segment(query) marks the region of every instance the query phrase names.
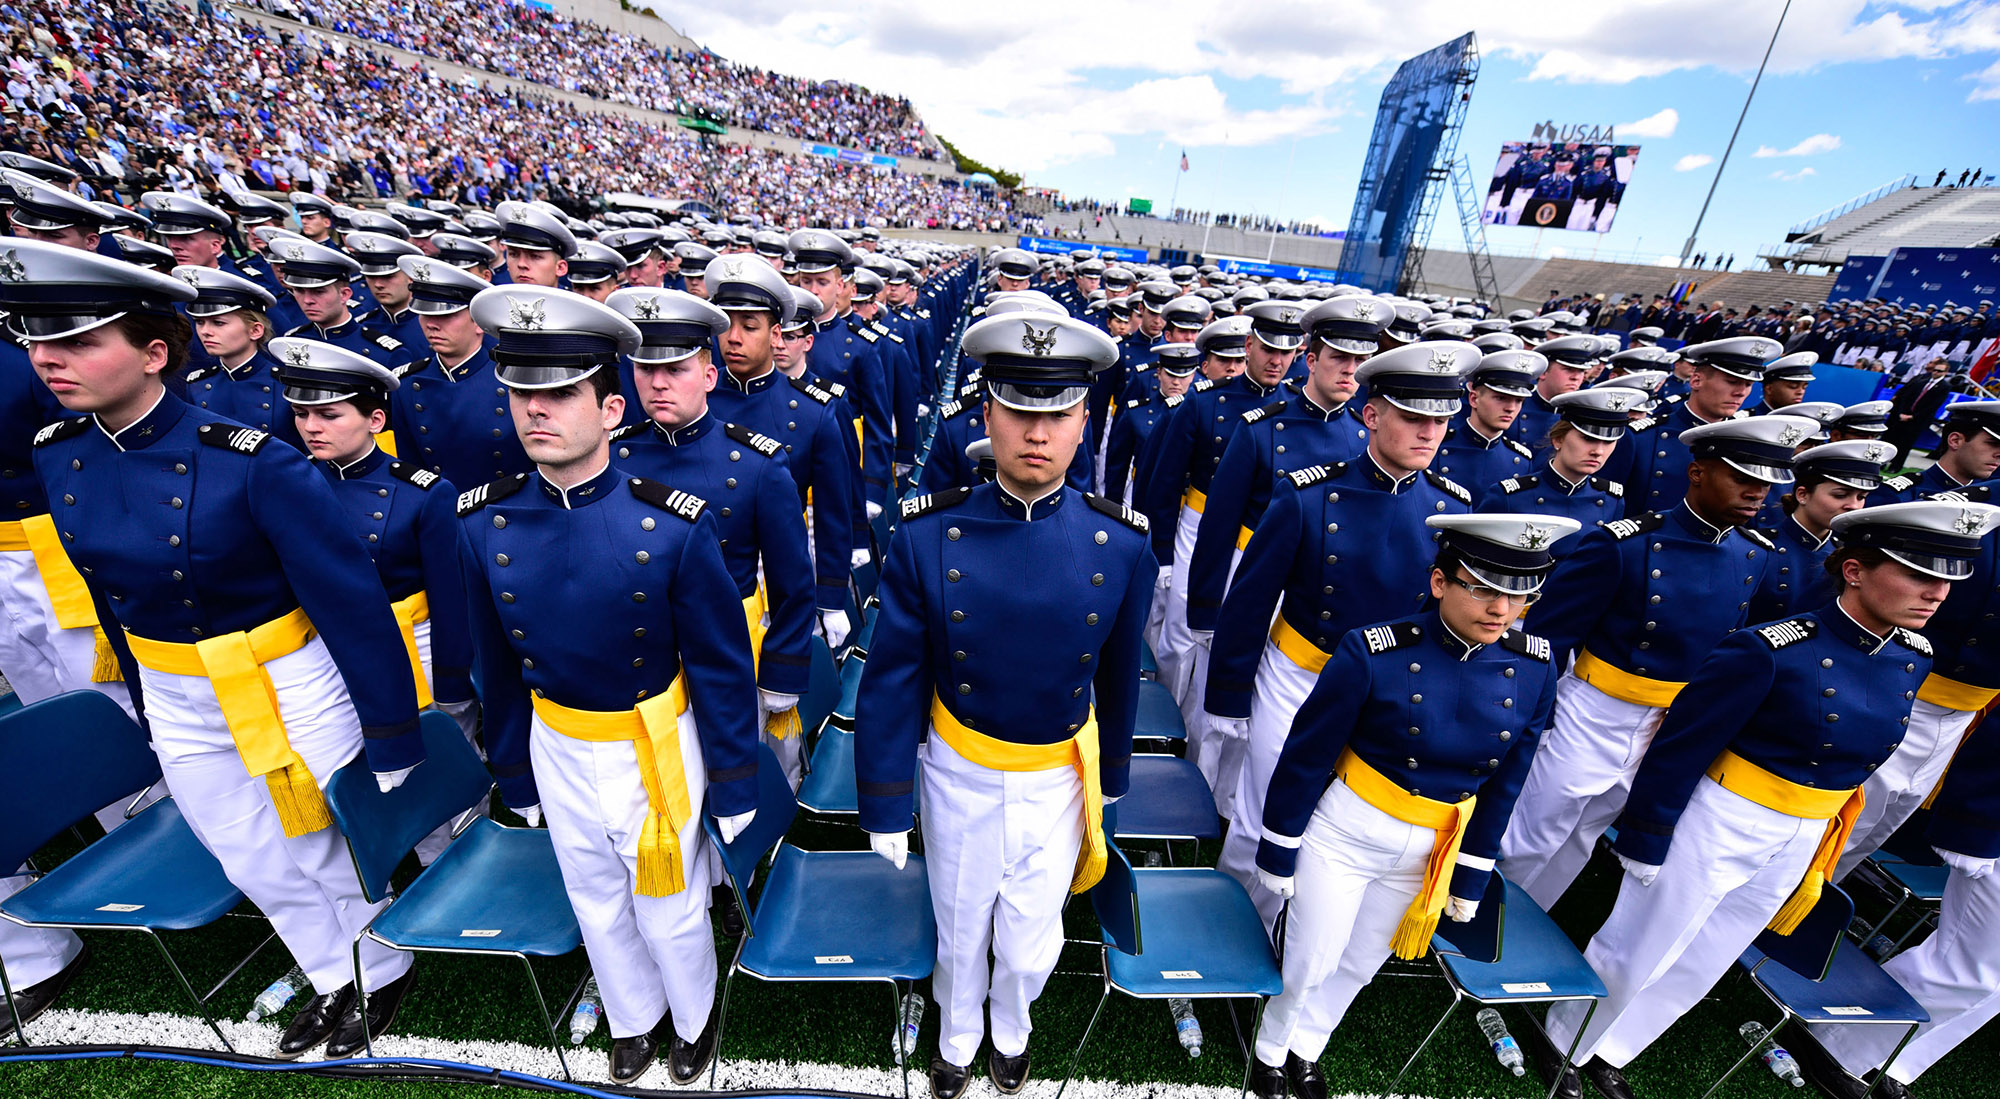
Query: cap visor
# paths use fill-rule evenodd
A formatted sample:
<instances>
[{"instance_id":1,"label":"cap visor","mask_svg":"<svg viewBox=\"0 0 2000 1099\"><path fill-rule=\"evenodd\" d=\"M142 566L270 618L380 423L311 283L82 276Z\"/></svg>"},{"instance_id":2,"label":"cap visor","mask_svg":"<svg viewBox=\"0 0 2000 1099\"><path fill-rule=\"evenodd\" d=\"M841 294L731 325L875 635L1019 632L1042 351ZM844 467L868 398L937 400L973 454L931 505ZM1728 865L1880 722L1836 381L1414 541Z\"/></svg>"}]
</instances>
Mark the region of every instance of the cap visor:
<instances>
[{"instance_id":1,"label":"cap visor","mask_svg":"<svg viewBox=\"0 0 2000 1099\"><path fill-rule=\"evenodd\" d=\"M1045 396L1025 391L1014 384L995 380L988 383L988 394L994 400L1011 409L1024 412L1043 412L1069 408L1085 400L1089 393L1089 386L1068 386L1054 390ZM1049 391L1051 387L1035 386L1035 390Z\"/></svg>"},{"instance_id":2,"label":"cap visor","mask_svg":"<svg viewBox=\"0 0 2000 1099\"><path fill-rule=\"evenodd\" d=\"M1418 415L1435 418L1444 418L1454 416L1463 408L1463 402L1457 399L1408 397L1404 396L1393 396L1386 393L1376 394L1398 409Z\"/></svg>"},{"instance_id":3,"label":"cap visor","mask_svg":"<svg viewBox=\"0 0 2000 1099\"><path fill-rule=\"evenodd\" d=\"M583 381L602 369L602 365L580 368L572 366L533 366L515 364L495 366L496 378L509 389L532 390L555 389Z\"/></svg>"},{"instance_id":4,"label":"cap visor","mask_svg":"<svg viewBox=\"0 0 2000 1099\"><path fill-rule=\"evenodd\" d=\"M1369 355L1375 352L1378 346L1375 341L1343 338L1328 338L1322 337L1319 342L1325 346L1337 351L1352 355Z\"/></svg>"},{"instance_id":5,"label":"cap visor","mask_svg":"<svg viewBox=\"0 0 2000 1099\"><path fill-rule=\"evenodd\" d=\"M1727 456L1720 456L1725 463L1747 476L1775 485L1792 484L1795 478L1792 470Z\"/></svg>"},{"instance_id":6,"label":"cap visor","mask_svg":"<svg viewBox=\"0 0 2000 1099\"><path fill-rule=\"evenodd\" d=\"M1884 553L1900 563L1927 576L1954 581L1969 578L1974 573L1975 561L1970 558L1943 557L1921 554L1905 549L1885 549Z\"/></svg>"},{"instance_id":7,"label":"cap visor","mask_svg":"<svg viewBox=\"0 0 2000 1099\"><path fill-rule=\"evenodd\" d=\"M118 319L127 313L121 311L108 314L11 315L6 318L6 328L15 335L29 342L38 342L65 338L95 329Z\"/></svg>"}]
</instances>

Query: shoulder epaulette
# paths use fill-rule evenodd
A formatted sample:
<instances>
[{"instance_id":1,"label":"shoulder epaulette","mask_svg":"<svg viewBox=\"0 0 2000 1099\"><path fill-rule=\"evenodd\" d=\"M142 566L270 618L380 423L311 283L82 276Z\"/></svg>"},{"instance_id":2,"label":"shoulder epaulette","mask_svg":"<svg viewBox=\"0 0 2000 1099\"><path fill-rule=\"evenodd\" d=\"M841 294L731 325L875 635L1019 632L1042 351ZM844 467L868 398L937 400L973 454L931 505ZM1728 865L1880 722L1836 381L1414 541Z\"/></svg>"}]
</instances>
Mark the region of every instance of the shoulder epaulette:
<instances>
[{"instance_id":1,"label":"shoulder epaulette","mask_svg":"<svg viewBox=\"0 0 2000 1099\"><path fill-rule=\"evenodd\" d=\"M650 420L642 420L642 421L622 427L613 432L610 438L612 442L622 442L629 441L647 433L652 430L652 424Z\"/></svg>"},{"instance_id":2,"label":"shoulder epaulette","mask_svg":"<svg viewBox=\"0 0 2000 1099\"><path fill-rule=\"evenodd\" d=\"M851 328L850 330L856 335L862 338L867 342L871 344L880 340L880 335L871 329L865 328Z\"/></svg>"},{"instance_id":3,"label":"shoulder epaulette","mask_svg":"<svg viewBox=\"0 0 2000 1099\"><path fill-rule=\"evenodd\" d=\"M941 419L950 419L958 416L977 407L977 403L970 400L961 398L948 402L940 408L939 415Z\"/></svg>"},{"instance_id":4,"label":"shoulder epaulette","mask_svg":"<svg viewBox=\"0 0 2000 1099\"><path fill-rule=\"evenodd\" d=\"M1949 502L1989 502L1991 494L1990 486L1985 485L1971 485L1962 489L1944 491L1927 495L1929 500Z\"/></svg>"},{"instance_id":5,"label":"shoulder epaulette","mask_svg":"<svg viewBox=\"0 0 2000 1099\"><path fill-rule=\"evenodd\" d=\"M1462 503L1470 505L1473 500L1469 491L1443 475L1427 468L1424 472L1427 480L1435 487L1458 499Z\"/></svg>"},{"instance_id":6,"label":"shoulder epaulette","mask_svg":"<svg viewBox=\"0 0 2000 1099\"><path fill-rule=\"evenodd\" d=\"M836 398L844 398L847 392L847 387L841 383L818 379L819 383Z\"/></svg>"},{"instance_id":7,"label":"shoulder epaulette","mask_svg":"<svg viewBox=\"0 0 2000 1099\"><path fill-rule=\"evenodd\" d=\"M1591 482L1594 487L1615 498L1623 498L1625 491L1622 483L1603 477L1592 477Z\"/></svg>"},{"instance_id":8,"label":"shoulder epaulette","mask_svg":"<svg viewBox=\"0 0 2000 1099\"><path fill-rule=\"evenodd\" d=\"M1640 534L1659 529L1664 522L1665 516L1659 512L1650 512L1640 516L1614 520L1602 525L1616 540L1625 540Z\"/></svg>"},{"instance_id":9,"label":"shoulder epaulette","mask_svg":"<svg viewBox=\"0 0 2000 1099\"><path fill-rule=\"evenodd\" d=\"M1127 400L1124 406L1128 409L1134 409L1142 407L1150 403L1151 397L1142 396ZM1177 401L1178 397L1173 399Z\"/></svg>"},{"instance_id":10,"label":"shoulder epaulette","mask_svg":"<svg viewBox=\"0 0 2000 1099\"><path fill-rule=\"evenodd\" d=\"M782 448L777 440L740 425L726 423L724 429L729 438L753 449L767 457L775 456Z\"/></svg>"},{"instance_id":11,"label":"shoulder epaulette","mask_svg":"<svg viewBox=\"0 0 2000 1099\"><path fill-rule=\"evenodd\" d=\"M1921 634L1899 626L1895 631L1896 638L1907 647L1925 656L1931 656L1933 652L1932 644Z\"/></svg>"},{"instance_id":12,"label":"shoulder epaulette","mask_svg":"<svg viewBox=\"0 0 2000 1099\"><path fill-rule=\"evenodd\" d=\"M1881 483L1882 487L1886 487L1898 492L1905 491L1912 487L1915 483L1915 479L1907 475L1899 475L1892 477L1884 478Z\"/></svg>"},{"instance_id":13,"label":"shoulder epaulette","mask_svg":"<svg viewBox=\"0 0 2000 1099\"><path fill-rule=\"evenodd\" d=\"M825 405L830 404L835 398L834 394L801 378L791 378L789 383L797 390L807 395L820 404Z\"/></svg>"},{"instance_id":14,"label":"shoulder epaulette","mask_svg":"<svg viewBox=\"0 0 2000 1099\"><path fill-rule=\"evenodd\" d=\"M1767 550L1776 550L1776 545L1764 532L1748 527L1737 528L1749 541Z\"/></svg>"},{"instance_id":15,"label":"shoulder epaulette","mask_svg":"<svg viewBox=\"0 0 2000 1099\"><path fill-rule=\"evenodd\" d=\"M1189 392L1205 392L1215 387L1217 383L1212 379L1204 377L1193 383Z\"/></svg>"},{"instance_id":16,"label":"shoulder epaulette","mask_svg":"<svg viewBox=\"0 0 2000 1099\"><path fill-rule=\"evenodd\" d=\"M1661 404L1672 405L1681 403L1686 400L1686 393L1676 393L1661 399Z\"/></svg>"},{"instance_id":17,"label":"shoulder epaulette","mask_svg":"<svg viewBox=\"0 0 2000 1099\"><path fill-rule=\"evenodd\" d=\"M1502 436L1502 443L1522 457L1533 458L1533 452L1530 447L1510 437Z\"/></svg>"},{"instance_id":18,"label":"shoulder epaulette","mask_svg":"<svg viewBox=\"0 0 2000 1099\"><path fill-rule=\"evenodd\" d=\"M1751 417L1751 413L1747 410L1739 409L1729 417L1732 420L1743 420Z\"/></svg>"},{"instance_id":19,"label":"shoulder epaulette","mask_svg":"<svg viewBox=\"0 0 2000 1099\"><path fill-rule=\"evenodd\" d=\"M400 350L404 345L401 341L385 333L377 332L364 332L372 342L385 350L392 351Z\"/></svg>"},{"instance_id":20,"label":"shoulder epaulette","mask_svg":"<svg viewBox=\"0 0 2000 1099\"><path fill-rule=\"evenodd\" d=\"M1244 413L1240 416L1245 425L1253 424L1282 412L1287 406L1287 401L1278 401Z\"/></svg>"},{"instance_id":21,"label":"shoulder epaulette","mask_svg":"<svg viewBox=\"0 0 2000 1099\"><path fill-rule=\"evenodd\" d=\"M662 483L642 478L628 478L628 484L633 496L660 509L670 512L692 523L699 519L706 505L705 499L681 490L673 489Z\"/></svg>"},{"instance_id":22,"label":"shoulder epaulette","mask_svg":"<svg viewBox=\"0 0 2000 1099\"><path fill-rule=\"evenodd\" d=\"M1422 628L1414 623L1404 622L1365 627L1360 632L1370 655L1377 655L1416 643L1422 636Z\"/></svg>"},{"instance_id":23,"label":"shoulder epaulette","mask_svg":"<svg viewBox=\"0 0 2000 1099\"><path fill-rule=\"evenodd\" d=\"M72 437L88 428L92 421L89 416L57 420L44 426L38 430L32 441L32 446L41 447Z\"/></svg>"},{"instance_id":24,"label":"shoulder epaulette","mask_svg":"<svg viewBox=\"0 0 2000 1099\"><path fill-rule=\"evenodd\" d=\"M1336 463L1332 465L1314 465L1287 475L1295 489L1309 488L1338 474L1346 469L1346 463Z\"/></svg>"},{"instance_id":25,"label":"shoulder epaulette","mask_svg":"<svg viewBox=\"0 0 2000 1099\"><path fill-rule=\"evenodd\" d=\"M1756 635L1771 649L1775 651L1816 636L1819 626L1817 621L1807 616L1773 622L1755 629Z\"/></svg>"},{"instance_id":26,"label":"shoulder epaulette","mask_svg":"<svg viewBox=\"0 0 2000 1099\"><path fill-rule=\"evenodd\" d=\"M1186 393L1163 398L1163 404L1165 408L1172 409L1177 407L1186 400Z\"/></svg>"},{"instance_id":27,"label":"shoulder epaulette","mask_svg":"<svg viewBox=\"0 0 2000 1099\"><path fill-rule=\"evenodd\" d=\"M184 373L182 380L184 384L190 384L208 377L219 372L221 368L217 366L192 368Z\"/></svg>"},{"instance_id":28,"label":"shoulder epaulette","mask_svg":"<svg viewBox=\"0 0 2000 1099\"><path fill-rule=\"evenodd\" d=\"M1537 474L1531 473L1524 477L1510 477L1500 483L1500 494L1504 496L1510 496L1525 489L1530 489L1542 483L1542 477Z\"/></svg>"},{"instance_id":29,"label":"shoulder epaulette","mask_svg":"<svg viewBox=\"0 0 2000 1099\"><path fill-rule=\"evenodd\" d=\"M528 474L522 473L482 485L461 493L456 502L456 514L461 517L474 513L490 503L501 501L519 491L527 482Z\"/></svg>"},{"instance_id":30,"label":"shoulder epaulette","mask_svg":"<svg viewBox=\"0 0 2000 1099\"><path fill-rule=\"evenodd\" d=\"M433 471L411 463L392 461L388 467L391 475L427 492L442 480L441 475Z\"/></svg>"},{"instance_id":31,"label":"shoulder epaulette","mask_svg":"<svg viewBox=\"0 0 2000 1099\"><path fill-rule=\"evenodd\" d=\"M1656 426L1662 421L1663 417L1655 414L1632 422L1629 427L1630 431L1636 434L1650 429Z\"/></svg>"},{"instance_id":32,"label":"shoulder epaulette","mask_svg":"<svg viewBox=\"0 0 2000 1099\"><path fill-rule=\"evenodd\" d=\"M1086 499L1092 508L1123 523L1141 533L1148 533L1151 528L1147 517L1121 502L1102 496L1091 494L1085 494Z\"/></svg>"},{"instance_id":33,"label":"shoulder epaulette","mask_svg":"<svg viewBox=\"0 0 2000 1099\"><path fill-rule=\"evenodd\" d=\"M401 379L412 373L419 372L424 369L425 360L418 359L387 367L394 376Z\"/></svg>"},{"instance_id":34,"label":"shoulder epaulette","mask_svg":"<svg viewBox=\"0 0 2000 1099\"><path fill-rule=\"evenodd\" d=\"M197 431L199 440L209 445L250 455L256 454L270 439L270 433L255 429L218 423L203 424Z\"/></svg>"},{"instance_id":35,"label":"shoulder epaulette","mask_svg":"<svg viewBox=\"0 0 2000 1099\"><path fill-rule=\"evenodd\" d=\"M970 496L973 490L968 487L959 487L934 493L925 494L903 500L899 506L900 520L906 521L956 505Z\"/></svg>"},{"instance_id":36,"label":"shoulder epaulette","mask_svg":"<svg viewBox=\"0 0 2000 1099\"><path fill-rule=\"evenodd\" d=\"M1502 635L1501 641L1502 647L1543 663L1549 663L1552 659L1550 642L1546 638L1513 628Z\"/></svg>"}]
</instances>

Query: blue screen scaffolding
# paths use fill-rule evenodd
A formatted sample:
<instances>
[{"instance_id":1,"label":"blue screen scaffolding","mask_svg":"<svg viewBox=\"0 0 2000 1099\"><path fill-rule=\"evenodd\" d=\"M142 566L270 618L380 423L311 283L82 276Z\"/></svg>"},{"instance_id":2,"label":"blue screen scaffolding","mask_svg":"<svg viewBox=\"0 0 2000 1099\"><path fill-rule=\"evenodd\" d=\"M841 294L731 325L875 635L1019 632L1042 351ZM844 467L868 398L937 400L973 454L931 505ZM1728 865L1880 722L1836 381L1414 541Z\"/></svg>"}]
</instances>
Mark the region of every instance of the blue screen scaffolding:
<instances>
[{"instance_id":1,"label":"blue screen scaffolding","mask_svg":"<svg viewBox=\"0 0 2000 1099\"><path fill-rule=\"evenodd\" d=\"M1401 63L1382 94L1339 265L1344 280L1378 292L1396 292L1415 277L1451 164L1478 71L1479 59L1475 36L1470 33Z\"/></svg>"}]
</instances>

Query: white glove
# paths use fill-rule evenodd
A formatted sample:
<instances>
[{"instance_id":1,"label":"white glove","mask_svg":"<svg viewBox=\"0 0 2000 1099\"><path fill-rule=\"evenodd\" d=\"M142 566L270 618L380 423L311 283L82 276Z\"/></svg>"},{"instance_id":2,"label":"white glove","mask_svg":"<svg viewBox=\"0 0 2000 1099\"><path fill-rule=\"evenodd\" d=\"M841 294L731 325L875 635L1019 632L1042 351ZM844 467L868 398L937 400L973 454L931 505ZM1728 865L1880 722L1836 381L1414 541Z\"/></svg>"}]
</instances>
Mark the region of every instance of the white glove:
<instances>
[{"instance_id":1,"label":"white glove","mask_svg":"<svg viewBox=\"0 0 2000 1099\"><path fill-rule=\"evenodd\" d=\"M868 500L865 504L866 516L870 522L879 517L884 511L884 506Z\"/></svg>"},{"instance_id":2,"label":"white glove","mask_svg":"<svg viewBox=\"0 0 2000 1099\"><path fill-rule=\"evenodd\" d=\"M774 693L760 689L759 693L762 708L765 713L781 713L794 708L799 704L800 696L796 695Z\"/></svg>"},{"instance_id":3,"label":"white glove","mask_svg":"<svg viewBox=\"0 0 2000 1099\"><path fill-rule=\"evenodd\" d=\"M907 859L909 843L908 831L895 833L869 833L872 850L891 863L896 870L904 869Z\"/></svg>"},{"instance_id":4,"label":"white glove","mask_svg":"<svg viewBox=\"0 0 2000 1099\"><path fill-rule=\"evenodd\" d=\"M374 772L380 792L385 794L401 786L414 769L416 765L388 773Z\"/></svg>"},{"instance_id":5,"label":"white glove","mask_svg":"<svg viewBox=\"0 0 2000 1099\"><path fill-rule=\"evenodd\" d=\"M1196 645L1204 649L1211 649L1214 634L1214 630L1190 630L1191 636Z\"/></svg>"},{"instance_id":6,"label":"white glove","mask_svg":"<svg viewBox=\"0 0 2000 1099\"><path fill-rule=\"evenodd\" d=\"M1171 564L1159 566L1156 581L1156 590L1164 591L1171 588L1173 572Z\"/></svg>"},{"instance_id":7,"label":"white glove","mask_svg":"<svg viewBox=\"0 0 2000 1099\"><path fill-rule=\"evenodd\" d=\"M539 802L514 811L523 818L529 828L539 827L542 819L542 810Z\"/></svg>"},{"instance_id":8,"label":"white glove","mask_svg":"<svg viewBox=\"0 0 2000 1099\"><path fill-rule=\"evenodd\" d=\"M1463 923L1469 922L1475 917L1479 907L1479 901L1467 900L1454 896L1450 896L1446 907L1445 915L1454 922Z\"/></svg>"},{"instance_id":9,"label":"white glove","mask_svg":"<svg viewBox=\"0 0 2000 1099\"><path fill-rule=\"evenodd\" d=\"M1948 867L1965 875L1968 879L1977 880L1986 877L1994 871L1996 860L1989 858L1982 859L1938 848L1932 848Z\"/></svg>"},{"instance_id":10,"label":"white glove","mask_svg":"<svg viewBox=\"0 0 2000 1099\"><path fill-rule=\"evenodd\" d=\"M820 624L822 633L830 649L839 649L850 634L852 629L851 623L844 610L820 612Z\"/></svg>"},{"instance_id":11,"label":"white glove","mask_svg":"<svg viewBox=\"0 0 2000 1099\"><path fill-rule=\"evenodd\" d=\"M850 560L851 568L858 569L870 563L872 559L871 551L865 547L858 547L851 551Z\"/></svg>"},{"instance_id":12,"label":"white glove","mask_svg":"<svg viewBox=\"0 0 2000 1099\"><path fill-rule=\"evenodd\" d=\"M1210 715L1214 722L1214 729L1226 739L1237 740L1247 740L1249 736L1249 718L1220 718Z\"/></svg>"},{"instance_id":13,"label":"white glove","mask_svg":"<svg viewBox=\"0 0 2000 1099\"><path fill-rule=\"evenodd\" d=\"M719 830L725 844L733 843L750 825L756 815L755 809L741 814L716 818Z\"/></svg>"},{"instance_id":14,"label":"white glove","mask_svg":"<svg viewBox=\"0 0 2000 1099\"><path fill-rule=\"evenodd\" d=\"M917 413L919 417L927 417L931 411L931 406L923 402L919 402L917 406Z\"/></svg>"},{"instance_id":15,"label":"white glove","mask_svg":"<svg viewBox=\"0 0 2000 1099\"><path fill-rule=\"evenodd\" d=\"M1655 865L1644 864L1613 851L1623 868L1638 879L1640 886L1650 886L1657 876L1661 868Z\"/></svg>"},{"instance_id":16,"label":"white glove","mask_svg":"<svg viewBox=\"0 0 2000 1099\"><path fill-rule=\"evenodd\" d=\"M1295 894L1294 877L1275 875L1259 866L1256 870L1257 879L1260 885L1268 891L1282 898L1290 898Z\"/></svg>"},{"instance_id":17,"label":"white glove","mask_svg":"<svg viewBox=\"0 0 2000 1099\"><path fill-rule=\"evenodd\" d=\"M477 744L477 737L481 727L481 711L477 699L470 699L463 702L453 703L437 702L437 709L453 718L469 742Z\"/></svg>"}]
</instances>

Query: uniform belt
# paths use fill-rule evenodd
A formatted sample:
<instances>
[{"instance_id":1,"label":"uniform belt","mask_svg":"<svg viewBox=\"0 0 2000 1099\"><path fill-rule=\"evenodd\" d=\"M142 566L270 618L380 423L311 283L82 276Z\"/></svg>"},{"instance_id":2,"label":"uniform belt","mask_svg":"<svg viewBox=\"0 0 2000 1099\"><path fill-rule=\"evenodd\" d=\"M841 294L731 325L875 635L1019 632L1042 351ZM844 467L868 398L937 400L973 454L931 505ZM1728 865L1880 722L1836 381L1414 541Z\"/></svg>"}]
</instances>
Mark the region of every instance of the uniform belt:
<instances>
[{"instance_id":1,"label":"uniform belt","mask_svg":"<svg viewBox=\"0 0 2000 1099\"><path fill-rule=\"evenodd\" d=\"M0 551L29 551L33 555L57 625L62 628L89 628L94 635L94 655L91 682L117 682L123 679L115 654L101 626L95 604L85 583L63 547L51 515L45 513L22 520L0 523Z\"/></svg>"},{"instance_id":2,"label":"uniform belt","mask_svg":"<svg viewBox=\"0 0 2000 1099\"><path fill-rule=\"evenodd\" d=\"M391 608L398 625L413 672L419 710L430 707L434 702L427 676L423 667L415 636L415 624L429 620L430 615L426 591L419 591L405 599L392 603Z\"/></svg>"},{"instance_id":3,"label":"uniform belt","mask_svg":"<svg viewBox=\"0 0 2000 1099\"><path fill-rule=\"evenodd\" d=\"M1671 704L1685 683L1651 679L1625 671L1597 657L1587 650L1581 650L1572 668L1576 677L1609 696L1635 705L1664 708Z\"/></svg>"},{"instance_id":4,"label":"uniform belt","mask_svg":"<svg viewBox=\"0 0 2000 1099\"><path fill-rule=\"evenodd\" d=\"M1864 803L1863 789L1827 790L1798 785L1726 749L1707 769L1707 776L1726 789L1771 810L1800 818L1827 821L1826 830L1802 881L1768 926L1781 935L1790 935L1815 905L1846 844Z\"/></svg>"},{"instance_id":5,"label":"uniform belt","mask_svg":"<svg viewBox=\"0 0 2000 1099\"><path fill-rule=\"evenodd\" d=\"M1190 487L1184 491L1182 504L1199 514L1205 513L1206 493L1201 490Z\"/></svg>"},{"instance_id":6,"label":"uniform belt","mask_svg":"<svg viewBox=\"0 0 2000 1099\"><path fill-rule=\"evenodd\" d=\"M1944 708L1964 712L1978 713L2000 696L2000 689L1980 687L1960 682L1932 671L1917 691L1917 698Z\"/></svg>"},{"instance_id":7,"label":"uniform belt","mask_svg":"<svg viewBox=\"0 0 2000 1099\"><path fill-rule=\"evenodd\" d=\"M127 640L135 662L158 673L205 677L211 682L223 718L248 774L264 776L286 836L293 837L321 830L333 823L321 790L301 757L288 743L274 684L264 666L303 647L317 634L303 608L296 608L287 614L246 631L234 632L190 644L158 641L127 632Z\"/></svg>"},{"instance_id":8,"label":"uniform belt","mask_svg":"<svg viewBox=\"0 0 2000 1099\"><path fill-rule=\"evenodd\" d=\"M678 835L695 811L687 784L679 736L678 718L688 707L684 676L677 675L668 690L638 704L631 710L608 712L568 708L535 693L532 699L533 711L547 726L562 736L589 742L633 742L643 786L647 794L649 810L638 846L638 878L634 893L645 896L668 896L680 893L686 886L684 860Z\"/></svg>"},{"instance_id":9,"label":"uniform belt","mask_svg":"<svg viewBox=\"0 0 2000 1099\"><path fill-rule=\"evenodd\" d=\"M1316 674L1322 671L1331 656L1296 631L1280 613L1275 617L1270 636L1282 653L1303 669Z\"/></svg>"},{"instance_id":10,"label":"uniform belt","mask_svg":"<svg viewBox=\"0 0 2000 1099\"><path fill-rule=\"evenodd\" d=\"M1093 708L1076 734L1068 740L1047 744L1024 744L1000 740L972 730L959 721L934 693L930 716L933 727L952 749L971 762L997 770L1024 772L1074 767L1084 787L1084 841L1075 866L1070 892L1080 894L1101 880L1107 866L1108 850L1102 824L1103 809L1098 732Z\"/></svg>"},{"instance_id":11,"label":"uniform belt","mask_svg":"<svg viewBox=\"0 0 2000 1099\"><path fill-rule=\"evenodd\" d=\"M753 663L753 678L761 672L761 648L768 631L767 619L769 614L768 593L761 577L756 590L742 601L749 633ZM786 740L800 732L801 728L797 707L793 706L785 711L765 714L765 728L775 739Z\"/></svg>"},{"instance_id":12,"label":"uniform belt","mask_svg":"<svg viewBox=\"0 0 2000 1099\"><path fill-rule=\"evenodd\" d=\"M1476 804L1476 797L1451 804L1415 795L1380 773L1350 749L1345 749L1335 766L1335 772L1356 794L1373 807L1407 824L1436 830L1436 838L1425 868L1423 883L1397 927L1391 945L1398 957L1410 961L1425 955L1447 901L1449 886L1464 834Z\"/></svg>"}]
</instances>

